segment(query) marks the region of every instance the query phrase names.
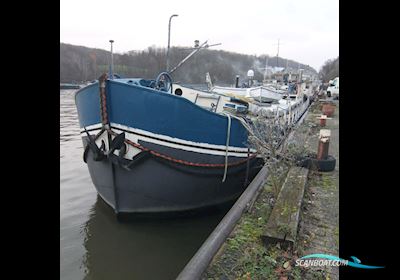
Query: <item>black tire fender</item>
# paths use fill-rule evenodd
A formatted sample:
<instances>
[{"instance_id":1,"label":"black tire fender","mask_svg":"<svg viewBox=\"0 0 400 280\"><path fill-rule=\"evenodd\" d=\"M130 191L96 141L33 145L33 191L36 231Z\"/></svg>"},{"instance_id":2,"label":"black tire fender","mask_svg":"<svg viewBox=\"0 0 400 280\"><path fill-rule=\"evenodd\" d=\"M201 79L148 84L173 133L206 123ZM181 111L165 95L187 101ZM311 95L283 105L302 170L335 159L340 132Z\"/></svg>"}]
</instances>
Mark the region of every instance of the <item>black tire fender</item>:
<instances>
[{"instance_id":1,"label":"black tire fender","mask_svg":"<svg viewBox=\"0 0 400 280\"><path fill-rule=\"evenodd\" d=\"M306 168L315 168L319 171L324 172L329 172L334 170L336 165L336 160L333 156L329 155L328 155L327 159L318 160L314 158L304 158L297 161L297 166L303 167Z\"/></svg>"},{"instance_id":2,"label":"black tire fender","mask_svg":"<svg viewBox=\"0 0 400 280\"><path fill-rule=\"evenodd\" d=\"M311 164L317 167L319 172L320 171L325 172L329 172L334 170L336 165L336 160L333 156L329 155L328 155L327 159L317 160L318 159L313 159Z\"/></svg>"}]
</instances>

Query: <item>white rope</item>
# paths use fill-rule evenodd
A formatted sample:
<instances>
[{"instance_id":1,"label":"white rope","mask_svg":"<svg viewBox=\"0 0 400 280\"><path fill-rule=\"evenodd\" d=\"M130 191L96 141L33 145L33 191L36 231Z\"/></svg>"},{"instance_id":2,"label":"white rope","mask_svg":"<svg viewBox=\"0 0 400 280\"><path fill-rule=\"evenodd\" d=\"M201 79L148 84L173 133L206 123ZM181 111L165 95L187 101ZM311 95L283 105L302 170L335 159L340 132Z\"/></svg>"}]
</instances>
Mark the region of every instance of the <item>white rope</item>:
<instances>
[{"instance_id":1,"label":"white rope","mask_svg":"<svg viewBox=\"0 0 400 280\"><path fill-rule=\"evenodd\" d=\"M225 163L224 175L222 181L223 182L225 182L227 173L228 165L228 151L230 138L231 124L231 115L229 114L224 114L227 116L228 120L227 134L226 145Z\"/></svg>"},{"instance_id":2,"label":"white rope","mask_svg":"<svg viewBox=\"0 0 400 280\"><path fill-rule=\"evenodd\" d=\"M229 114L225 112L223 112L223 114L228 115L240 121L243 126L255 139L261 143L263 143L263 141L257 137L257 136L254 132L254 131L250 126L245 120L246 119L233 115Z\"/></svg>"}]
</instances>

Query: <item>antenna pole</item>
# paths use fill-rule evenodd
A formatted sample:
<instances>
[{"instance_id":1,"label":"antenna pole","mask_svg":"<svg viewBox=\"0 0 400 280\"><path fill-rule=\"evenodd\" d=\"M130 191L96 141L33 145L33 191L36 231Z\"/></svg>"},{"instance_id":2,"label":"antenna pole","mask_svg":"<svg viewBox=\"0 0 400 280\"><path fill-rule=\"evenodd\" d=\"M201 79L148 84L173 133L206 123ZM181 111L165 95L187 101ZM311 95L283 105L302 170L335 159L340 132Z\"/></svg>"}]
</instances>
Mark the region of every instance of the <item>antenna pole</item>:
<instances>
[{"instance_id":1,"label":"antenna pole","mask_svg":"<svg viewBox=\"0 0 400 280\"><path fill-rule=\"evenodd\" d=\"M277 49L278 47L277 52L277 67L279 67L279 59L278 61L279 53L279 49L280 39L278 39L278 45Z\"/></svg>"},{"instance_id":2,"label":"antenna pole","mask_svg":"<svg viewBox=\"0 0 400 280\"><path fill-rule=\"evenodd\" d=\"M113 56L113 44L114 40L109 40L109 41L111 45L111 61L110 66L109 75L111 79L114 79L114 71L113 67L114 69Z\"/></svg>"}]
</instances>

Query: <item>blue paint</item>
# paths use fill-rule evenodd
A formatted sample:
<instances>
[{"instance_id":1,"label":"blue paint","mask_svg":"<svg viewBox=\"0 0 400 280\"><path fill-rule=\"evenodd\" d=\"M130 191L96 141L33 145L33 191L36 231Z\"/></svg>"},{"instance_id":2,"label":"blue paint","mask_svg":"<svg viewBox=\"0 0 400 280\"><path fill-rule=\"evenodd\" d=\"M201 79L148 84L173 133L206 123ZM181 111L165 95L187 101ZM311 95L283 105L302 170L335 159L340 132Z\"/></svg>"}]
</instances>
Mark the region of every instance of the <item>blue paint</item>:
<instances>
[{"instance_id":1,"label":"blue paint","mask_svg":"<svg viewBox=\"0 0 400 280\"><path fill-rule=\"evenodd\" d=\"M107 95L107 109L110 122L144 130L152 133L164 135L189 141L221 145L226 145L227 126L228 122L227 117L204 109L182 97L155 90L149 87L153 84L151 80L137 79L115 79L107 81L106 89ZM79 119L81 127L100 122L100 105L98 83L91 87L87 87L78 92L76 97ZM246 147L247 131L238 120L232 118L230 146Z\"/></svg>"},{"instance_id":2,"label":"blue paint","mask_svg":"<svg viewBox=\"0 0 400 280\"><path fill-rule=\"evenodd\" d=\"M77 107L79 123L81 128L91 125L101 123L100 108L99 85L97 81L96 82L78 91L75 96L75 102Z\"/></svg>"}]
</instances>

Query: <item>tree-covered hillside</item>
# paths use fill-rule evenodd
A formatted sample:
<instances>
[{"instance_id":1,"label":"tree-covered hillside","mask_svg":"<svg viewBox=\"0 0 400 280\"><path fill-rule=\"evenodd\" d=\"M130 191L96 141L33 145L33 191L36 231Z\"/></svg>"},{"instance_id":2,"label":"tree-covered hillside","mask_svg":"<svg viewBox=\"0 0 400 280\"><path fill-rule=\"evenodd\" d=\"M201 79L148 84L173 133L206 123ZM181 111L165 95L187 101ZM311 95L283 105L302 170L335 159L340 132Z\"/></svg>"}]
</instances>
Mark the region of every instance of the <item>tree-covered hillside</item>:
<instances>
[{"instance_id":1,"label":"tree-covered hillside","mask_svg":"<svg viewBox=\"0 0 400 280\"><path fill-rule=\"evenodd\" d=\"M267 57L269 66L277 66L284 67L287 65L296 69L299 67L305 69L316 72L313 68L295 61L282 58L270 57L263 55L259 56L247 55L219 50L203 49L190 58L185 64L173 73L173 80L185 83L194 83L196 84L205 82L205 74L209 72L213 83L229 84L233 84L236 75L240 75L240 79L244 80L249 69L253 70L255 74L255 79L262 80ZM109 51L61 43L60 46L60 82L75 82L90 81L96 79L103 73L108 71L110 55ZM137 51L133 51L123 54L114 54L114 72L125 77L140 77L150 79L154 79L160 71L166 70L166 48L149 47L145 50ZM189 48L173 47L170 50L170 64L171 68L175 66L193 50Z\"/></svg>"},{"instance_id":2,"label":"tree-covered hillside","mask_svg":"<svg viewBox=\"0 0 400 280\"><path fill-rule=\"evenodd\" d=\"M340 76L339 75L339 57L335 58L337 59L331 59L327 60L321 68L319 74L323 82L328 82L336 77Z\"/></svg>"}]
</instances>

